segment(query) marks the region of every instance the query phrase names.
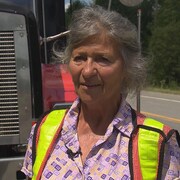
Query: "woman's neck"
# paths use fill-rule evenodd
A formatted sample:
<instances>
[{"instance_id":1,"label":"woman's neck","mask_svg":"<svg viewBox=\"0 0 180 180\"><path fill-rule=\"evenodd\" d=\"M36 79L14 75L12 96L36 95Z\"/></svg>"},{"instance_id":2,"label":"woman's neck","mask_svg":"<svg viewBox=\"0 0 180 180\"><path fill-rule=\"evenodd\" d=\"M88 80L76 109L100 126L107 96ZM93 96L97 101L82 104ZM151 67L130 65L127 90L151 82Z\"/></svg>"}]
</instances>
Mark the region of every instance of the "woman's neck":
<instances>
[{"instance_id":1,"label":"woman's neck","mask_svg":"<svg viewBox=\"0 0 180 180\"><path fill-rule=\"evenodd\" d=\"M121 103L121 99L120 98L119 102L115 101L110 102L106 103L104 102L96 104L91 104L89 105L82 102L81 103L81 109L79 117L78 127L79 131L81 128L81 132L87 133L91 131L93 133L97 135L104 135L107 129L107 128L112 121L117 112L119 108L120 103Z\"/></svg>"}]
</instances>

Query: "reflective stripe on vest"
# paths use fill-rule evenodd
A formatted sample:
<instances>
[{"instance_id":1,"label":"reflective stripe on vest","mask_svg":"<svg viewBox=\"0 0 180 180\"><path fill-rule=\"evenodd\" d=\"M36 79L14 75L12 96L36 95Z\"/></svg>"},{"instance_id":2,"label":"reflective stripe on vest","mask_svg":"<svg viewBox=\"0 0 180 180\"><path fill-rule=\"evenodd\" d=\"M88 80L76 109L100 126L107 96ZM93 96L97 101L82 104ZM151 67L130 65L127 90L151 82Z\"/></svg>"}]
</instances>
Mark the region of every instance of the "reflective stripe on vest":
<instances>
[{"instance_id":1,"label":"reflective stripe on vest","mask_svg":"<svg viewBox=\"0 0 180 180\"><path fill-rule=\"evenodd\" d=\"M153 131L145 129L141 129L140 127L139 131L138 140L138 149L139 159L143 180L155 180L157 176L157 172L159 160L159 142L160 136L158 132ZM164 125L161 123L153 119L149 118L145 118L143 125L144 125L156 128L162 130Z\"/></svg>"},{"instance_id":2,"label":"reflective stripe on vest","mask_svg":"<svg viewBox=\"0 0 180 180\"><path fill-rule=\"evenodd\" d=\"M66 110L62 109L64 110L55 110L51 111L48 115L44 117L42 122L43 122L39 129L40 129L39 138L38 136L36 151L36 157L35 162L33 168L33 175L32 180L39 180L41 176L43 169L48 157L48 153L50 153L53 144L52 144L57 137L57 132L60 132L62 125L63 117L65 116Z\"/></svg>"}]
</instances>

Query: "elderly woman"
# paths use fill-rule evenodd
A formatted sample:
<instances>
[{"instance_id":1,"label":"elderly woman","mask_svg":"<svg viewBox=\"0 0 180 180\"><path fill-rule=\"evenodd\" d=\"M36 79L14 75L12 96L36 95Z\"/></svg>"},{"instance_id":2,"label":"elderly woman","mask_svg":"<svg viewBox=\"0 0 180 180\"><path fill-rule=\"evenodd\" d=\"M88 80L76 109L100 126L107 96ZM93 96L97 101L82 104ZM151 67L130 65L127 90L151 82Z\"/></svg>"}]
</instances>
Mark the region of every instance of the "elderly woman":
<instances>
[{"instance_id":1,"label":"elderly woman","mask_svg":"<svg viewBox=\"0 0 180 180\"><path fill-rule=\"evenodd\" d=\"M57 125L61 124L51 136L53 136L48 145L44 144L49 139L44 137L41 125L46 122L50 115L46 115L40 124L40 128L36 126L35 131L38 132L34 135L34 126L32 129L22 171L28 176L33 179L85 179L89 180L104 179L112 180L127 179L174 179L180 177L180 151L178 141L176 140L177 132L158 122L136 113L126 101L126 97L129 92L135 92L141 87L144 80L145 74L144 60L140 55L140 49L137 38L137 32L135 26L131 24L128 20L117 13L107 11L100 7L86 7L74 13L71 26L68 44L65 57L68 62L70 71L78 97L72 105L64 117L62 123L58 120ZM53 131L48 125L43 125L47 127L44 134ZM54 115L50 119L58 119L61 115ZM35 156L32 161L32 149L35 149ZM38 136L35 138L35 143L31 141L33 136ZM61 111L53 110L57 112Z\"/></svg>"}]
</instances>

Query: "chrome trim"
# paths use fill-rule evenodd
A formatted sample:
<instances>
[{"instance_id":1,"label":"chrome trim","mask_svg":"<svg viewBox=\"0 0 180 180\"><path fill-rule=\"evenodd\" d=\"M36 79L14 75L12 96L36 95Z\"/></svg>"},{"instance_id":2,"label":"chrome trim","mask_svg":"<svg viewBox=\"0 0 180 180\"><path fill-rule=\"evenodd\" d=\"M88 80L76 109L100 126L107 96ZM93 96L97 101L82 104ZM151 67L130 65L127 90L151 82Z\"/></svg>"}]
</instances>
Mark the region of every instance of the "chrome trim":
<instances>
[{"instance_id":1,"label":"chrome trim","mask_svg":"<svg viewBox=\"0 0 180 180\"><path fill-rule=\"evenodd\" d=\"M0 158L0 162L6 162L19 161L23 161L24 159L24 155L23 157L19 157L7 158Z\"/></svg>"}]
</instances>

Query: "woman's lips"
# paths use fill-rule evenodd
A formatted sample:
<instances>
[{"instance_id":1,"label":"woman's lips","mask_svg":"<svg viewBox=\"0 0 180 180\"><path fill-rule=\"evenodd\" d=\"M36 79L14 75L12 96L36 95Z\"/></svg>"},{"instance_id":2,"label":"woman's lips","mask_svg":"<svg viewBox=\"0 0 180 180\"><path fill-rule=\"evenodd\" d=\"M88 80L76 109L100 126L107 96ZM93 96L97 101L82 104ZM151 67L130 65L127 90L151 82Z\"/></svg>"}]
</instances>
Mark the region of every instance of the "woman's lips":
<instances>
[{"instance_id":1,"label":"woman's lips","mask_svg":"<svg viewBox=\"0 0 180 180\"><path fill-rule=\"evenodd\" d=\"M94 84L81 83L81 86L88 88L92 88L101 86L101 84L93 83Z\"/></svg>"}]
</instances>

